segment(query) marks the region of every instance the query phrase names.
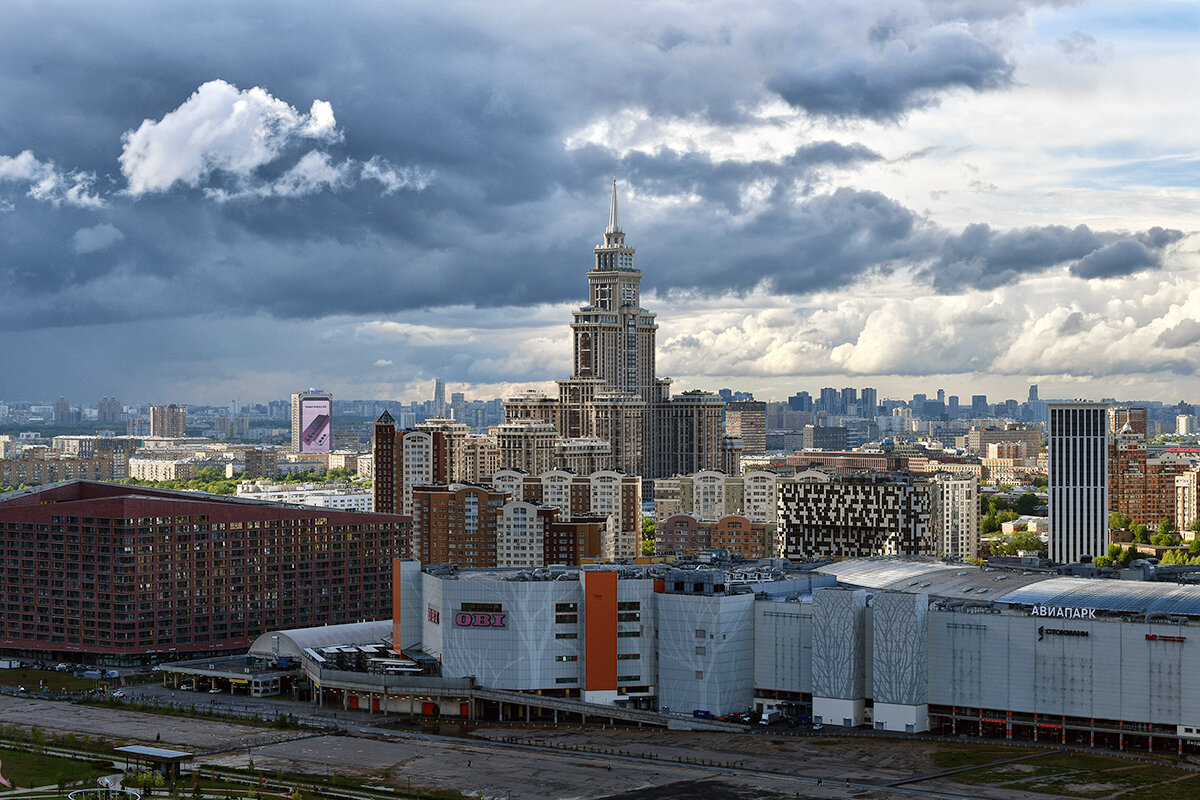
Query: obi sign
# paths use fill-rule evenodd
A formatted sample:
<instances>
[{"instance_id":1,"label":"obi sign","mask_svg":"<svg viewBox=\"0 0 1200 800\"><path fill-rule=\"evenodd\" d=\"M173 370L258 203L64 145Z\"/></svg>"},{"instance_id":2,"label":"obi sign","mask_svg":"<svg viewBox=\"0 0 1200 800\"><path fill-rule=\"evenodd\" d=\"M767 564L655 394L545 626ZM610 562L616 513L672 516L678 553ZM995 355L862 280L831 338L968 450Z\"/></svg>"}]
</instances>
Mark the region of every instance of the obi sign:
<instances>
[{"instance_id":1,"label":"obi sign","mask_svg":"<svg viewBox=\"0 0 1200 800\"><path fill-rule=\"evenodd\" d=\"M501 628L505 627L505 620L506 614L502 613L480 613L460 612L455 615L455 625L461 627L486 628Z\"/></svg>"}]
</instances>

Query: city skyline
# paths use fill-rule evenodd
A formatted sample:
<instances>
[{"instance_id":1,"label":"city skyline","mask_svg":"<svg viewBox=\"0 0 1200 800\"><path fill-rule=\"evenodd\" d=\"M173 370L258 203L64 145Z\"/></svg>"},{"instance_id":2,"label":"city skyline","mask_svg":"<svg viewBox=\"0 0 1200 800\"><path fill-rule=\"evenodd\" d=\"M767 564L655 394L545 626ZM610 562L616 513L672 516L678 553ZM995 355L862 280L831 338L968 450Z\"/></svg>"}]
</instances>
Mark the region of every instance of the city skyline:
<instances>
[{"instance_id":1,"label":"city skyline","mask_svg":"<svg viewBox=\"0 0 1200 800\"><path fill-rule=\"evenodd\" d=\"M608 181L618 177L624 226L638 246L645 306L659 313L659 370L679 391L730 386L769 400L824 386L876 386L882 398L934 390L1020 399L1028 382L1050 397L1189 399L1199 392L1200 305L1190 136L1200 111L1177 92L1197 70L1198 10L1187 4L920 3L896 1L843 5L836 16L783 4L716 4L682 21L669 5L616 7L602 26L581 6L480 7L472 18L431 4L400 13L360 6L341 12L283 6L89 7L48 24L49 6L17 8L0 40L7 101L0 111L0 233L8 256L0 266L5 394L33 399L124 397L224 404L256 387L270 398L319 384L338 397L413 398L438 376L473 400L542 387L569 371L572 341L560 322L581 302L577 279L606 214ZM289 37L270 35L286 19Z\"/></svg>"},{"instance_id":2,"label":"city skyline","mask_svg":"<svg viewBox=\"0 0 1200 800\"><path fill-rule=\"evenodd\" d=\"M959 390L937 386L913 385L926 391L909 393L882 393L874 386L821 386L814 384L799 384L782 389L793 393L785 397L754 397L754 401L787 405L794 395L808 393L817 411L828 411L821 404L820 391L874 390L880 407L885 403L909 406L919 397L931 402L937 401L939 390L948 401L955 397L959 401L958 416L971 416L973 397L982 396L990 408L1012 401L1024 406L1030 387L1039 388L1037 384L1022 385L1020 393L1005 391L1000 394L981 394L973 391L974 387ZM120 409L144 409L147 416L153 406L166 404L166 400L149 400L134 398L127 401L116 398L101 397L97 400L86 396L66 397L60 394L57 401L51 402L52 398L0 397L0 403L22 403L49 409L55 404L66 402L66 408L95 412L103 401L116 402ZM184 398L177 400L180 407L216 410L224 410L230 414L255 416L250 410L253 405L267 406L272 403L287 404L288 398L263 397L216 398L211 402L191 402ZM1165 398L1095 395L1079 397L1051 396L1039 390L1041 402L1078 400L1104 402L1121 406L1155 404L1168 407L1182 403L1194 405L1189 398ZM367 402L388 403L417 407L427 404L436 410L437 377L426 380L430 391L421 396L422 387L418 385L414 395L399 397L336 397L335 402L363 403ZM466 403L491 403L503 401L505 396L464 396ZM727 391L740 395L745 391L736 387L721 386L703 389L714 394ZM454 390L465 389L466 385L443 384ZM554 380L544 384L554 389ZM829 412L841 416L844 411ZM120 410L122 415L135 412ZM535 390L544 385L532 385Z\"/></svg>"}]
</instances>

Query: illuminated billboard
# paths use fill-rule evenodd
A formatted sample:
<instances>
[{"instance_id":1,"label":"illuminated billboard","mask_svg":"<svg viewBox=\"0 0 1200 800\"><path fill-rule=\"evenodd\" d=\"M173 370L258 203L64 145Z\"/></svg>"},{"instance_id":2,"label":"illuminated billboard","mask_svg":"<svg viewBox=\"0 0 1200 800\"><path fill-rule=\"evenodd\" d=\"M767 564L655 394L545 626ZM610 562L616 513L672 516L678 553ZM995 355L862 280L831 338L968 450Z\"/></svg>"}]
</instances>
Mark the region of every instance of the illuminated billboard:
<instances>
[{"instance_id":1,"label":"illuminated billboard","mask_svg":"<svg viewBox=\"0 0 1200 800\"><path fill-rule=\"evenodd\" d=\"M330 452L332 443L332 403L330 399L322 397L302 398L300 405L300 443L299 452Z\"/></svg>"}]
</instances>

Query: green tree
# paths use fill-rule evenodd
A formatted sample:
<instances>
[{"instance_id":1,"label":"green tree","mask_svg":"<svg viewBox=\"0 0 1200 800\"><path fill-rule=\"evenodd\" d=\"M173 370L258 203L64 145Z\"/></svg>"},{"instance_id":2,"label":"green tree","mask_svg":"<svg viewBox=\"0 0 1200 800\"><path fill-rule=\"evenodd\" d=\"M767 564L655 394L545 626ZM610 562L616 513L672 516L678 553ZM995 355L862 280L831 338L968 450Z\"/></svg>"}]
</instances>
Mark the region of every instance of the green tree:
<instances>
[{"instance_id":1,"label":"green tree","mask_svg":"<svg viewBox=\"0 0 1200 800\"><path fill-rule=\"evenodd\" d=\"M1016 510L1019 515L1026 516L1033 515L1040 504L1039 497L1034 493L1028 492L1023 494L1018 499L1015 506Z\"/></svg>"},{"instance_id":2,"label":"green tree","mask_svg":"<svg viewBox=\"0 0 1200 800\"><path fill-rule=\"evenodd\" d=\"M1176 537L1168 533L1159 532L1151 536L1150 543L1156 546L1164 547L1177 545Z\"/></svg>"},{"instance_id":3,"label":"green tree","mask_svg":"<svg viewBox=\"0 0 1200 800\"><path fill-rule=\"evenodd\" d=\"M1159 534L1168 534L1175 530L1174 524L1171 518L1163 518L1160 522L1158 529Z\"/></svg>"},{"instance_id":4,"label":"green tree","mask_svg":"<svg viewBox=\"0 0 1200 800\"><path fill-rule=\"evenodd\" d=\"M1132 524L1132 518L1127 515L1121 514L1117 512L1112 512L1109 517L1109 525L1110 529L1129 530Z\"/></svg>"},{"instance_id":5,"label":"green tree","mask_svg":"<svg viewBox=\"0 0 1200 800\"><path fill-rule=\"evenodd\" d=\"M1112 567L1114 563L1110 557L1106 556L1099 556L1094 558L1093 563L1094 566L1102 569Z\"/></svg>"},{"instance_id":6,"label":"green tree","mask_svg":"<svg viewBox=\"0 0 1200 800\"><path fill-rule=\"evenodd\" d=\"M1136 551L1131 547L1127 548L1123 548L1118 544L1111 544L1108 550L1108 557L1112 560L1113 566L1126 566L1134 558Z\"/></svg>"},{"instance_id":7,"label":"green tree","mask_svg":"<svg viewBox=\"0 0 1200 800\"><path fill-rule=\"evenodd\" d=\"M1145 544L1150 544L1147 528L1145 525L1138 523L1131 526L1132 540L1134 543Z\"/></svg>"},{"instance_id":8,"label":"green tree","mask_svg":"<svg viewBox=\"0 0 1200 800\"><path fill-rule=\"evenodd\" d=\"M1013 547L1014 551L1041 551L1043 548L1043 543L1039 535L1033 532L1023 531L1024 532L1014 533L1009 539L1009 544Z\"/></svg>"},{"instance_id":9,"label":"green tree","mask_svg":"<svg viewBox=\"0 0 1200 800\"><path fill-rule=\"evenodd\" d=\"M644 556L651 556L655 554L656 525L654 518L646 516L641 517L641 554Z\"/></svg>"},{"instance_id":10,"label":"green tree","mask_svg":"<svg viewBox=\"0 0 1200 800\"><path fill-rule=\"evenodd\" d=\"M1191 556L1200 555L1200 537L1196 537L1191 540L1189 544L1188 551Z\"/></svg>"},{"instance_id":11,"label":"green tree","mask_svg":"<svg viewBox=\"0 0 1200 800\"><path fill-rule=\"evenodd\" d=\"M1200 532L1200 516L1198 516L1190 522L1186 527L1186 530L1196 532Z\"/></svg>"},{"instance_id":12,"label":"green tree","mask_svg":"<svg viewBox=\"0 0 1200 800\"><path fill-rule=\"evenodd\" d=\"M1044 488L1048 487L1048 477L1044 475L1034 475L1032 482L1034 486L1040 488Z\"/></svg>"}]
</instances>

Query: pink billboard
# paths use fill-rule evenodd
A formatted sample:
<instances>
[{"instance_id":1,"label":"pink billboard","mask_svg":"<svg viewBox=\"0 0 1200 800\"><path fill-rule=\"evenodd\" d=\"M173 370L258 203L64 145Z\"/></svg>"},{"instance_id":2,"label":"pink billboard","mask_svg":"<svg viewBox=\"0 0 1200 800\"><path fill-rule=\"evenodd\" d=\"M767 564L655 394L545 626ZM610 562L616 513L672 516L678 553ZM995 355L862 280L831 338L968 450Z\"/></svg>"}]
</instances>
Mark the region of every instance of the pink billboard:
<instances>
[{"instance_id":1,"label":"pink billboard","mask_svg":"<svg viewBox=\"0 0 1200 800\"><path fill-rule=\"evenodd\" d=\"M300 414L300 452L331 452L332 436L332 404L328 398L306 398L301 401Z\"/></svg>"}]
</instances>

